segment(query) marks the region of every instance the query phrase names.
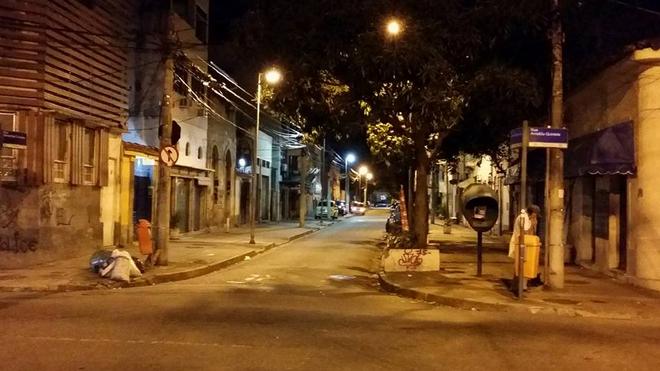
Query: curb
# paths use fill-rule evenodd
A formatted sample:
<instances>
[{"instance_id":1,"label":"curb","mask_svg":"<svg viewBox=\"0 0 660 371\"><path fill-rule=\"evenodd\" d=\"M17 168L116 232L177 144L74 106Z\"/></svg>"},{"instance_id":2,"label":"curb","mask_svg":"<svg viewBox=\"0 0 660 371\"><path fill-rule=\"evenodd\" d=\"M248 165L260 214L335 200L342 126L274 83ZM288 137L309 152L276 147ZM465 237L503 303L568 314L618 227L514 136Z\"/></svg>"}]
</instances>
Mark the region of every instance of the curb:
<instances>
[{"instance_id":1,"label":"curb","mask_svg":"<svg viewBox=\"0 0 660 371\"><path fill-rule=\"evenodd\" d=\"M157 274L151 277L139 279L131 282L117 282L113 281L105 282L95 282L87 284L67 284L52 286L28 287L0 287L0 292L23 293L50 293L65 292L84 291L140 287L144 287L159 284L184 280L200 277L242 262L247 258L251 258L266 252L276 247L282 246L295 240L301 239L324 228L313 228L306 231L292 236L282 243L269 243L262 248L249 251L221 261L183 271Z\"/></svg>"},{"instance_id":2,"label":"curb","mask_svg":"<svg viewBox=\"0 0 660 371\"><path fill-rule=\"evenodd\" d=\"M607 313L603 313L567 308L529 305L522 302L520 304L510 303L489 303L468 299L450 297L426 292L416 289L404 287L388 279L387 275L383 268L382 258L386 249L382 250L380 270L378 274L378 278L381 288L385 291L404 297L463 310L535 314L554 315L558 315L572 317L583 317L603 319L629 320L638 319L646 319L639 316Z\"/></svg>"}]
</instances>

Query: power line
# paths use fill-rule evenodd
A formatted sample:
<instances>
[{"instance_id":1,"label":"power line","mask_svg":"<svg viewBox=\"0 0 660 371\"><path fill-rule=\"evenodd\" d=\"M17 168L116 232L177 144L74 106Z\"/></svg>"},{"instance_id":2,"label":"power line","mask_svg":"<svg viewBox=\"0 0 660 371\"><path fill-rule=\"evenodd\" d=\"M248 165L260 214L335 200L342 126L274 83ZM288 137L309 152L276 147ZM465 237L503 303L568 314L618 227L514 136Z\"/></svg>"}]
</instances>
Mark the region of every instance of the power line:
<instances>
[{"instance_id":1,"label":"power line","mask_svg":"<svg viewBox=\"0 0 660 371\"><path fill-rule=\"evenodd\" d=\"M639 11L658 16L660 16L660 11L657 11L632 4L623 1L615 0L608 0L609 2L617 4L626 7L638 10Z\"/></svg>"}]
</instances>

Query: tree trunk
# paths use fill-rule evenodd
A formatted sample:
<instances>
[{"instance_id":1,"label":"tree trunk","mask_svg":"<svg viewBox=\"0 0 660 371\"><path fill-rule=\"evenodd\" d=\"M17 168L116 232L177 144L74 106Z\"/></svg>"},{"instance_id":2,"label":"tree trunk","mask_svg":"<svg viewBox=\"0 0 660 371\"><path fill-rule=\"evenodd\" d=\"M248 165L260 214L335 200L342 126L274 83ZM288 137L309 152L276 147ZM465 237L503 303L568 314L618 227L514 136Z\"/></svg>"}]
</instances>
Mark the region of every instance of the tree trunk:
<instances>
[{"instance_id":1,"label":"tree trunk","mask_svg":"<svg viewBox=\"0 0 660 371\"><path fill-rule=\"evenodd\" d=\"M429 166L430 162L426 153L426 149L422 146L416 157L416 186L414 196L414 215L413 219L415 223L412 227L412 231L414 235L417 247L422 248L426 247L429 227L428 221L429 215L428 180Z\"/></svg>"}]
</instances>

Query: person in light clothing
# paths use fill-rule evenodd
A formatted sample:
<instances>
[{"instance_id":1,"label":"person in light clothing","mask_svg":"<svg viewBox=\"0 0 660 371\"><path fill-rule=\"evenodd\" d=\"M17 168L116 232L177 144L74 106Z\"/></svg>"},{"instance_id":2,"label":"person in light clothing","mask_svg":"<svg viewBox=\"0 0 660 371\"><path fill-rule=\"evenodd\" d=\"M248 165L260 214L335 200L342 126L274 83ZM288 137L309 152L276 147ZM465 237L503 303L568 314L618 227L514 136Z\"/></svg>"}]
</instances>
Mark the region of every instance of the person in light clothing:
<instances>
[{"instance_id":1,"label":"person in light clothing","mask_svg":"<svg viewBox=\"0 0 660 371\"><path fill-rule=\"evenodd\" d=\"M508 257L515 259L520 242L521 230L521 223L523 227L525 235L536 235L538 226L538 220L540 216L540 208L535 205L530 205L527 209L523 209L520 214L515 220L513 233L510 240ZM524 288L527 289L527 280L524 280ZM517 278L514 273L514 278L513 282L517 282Z\"/></svg>"}]
</instances>

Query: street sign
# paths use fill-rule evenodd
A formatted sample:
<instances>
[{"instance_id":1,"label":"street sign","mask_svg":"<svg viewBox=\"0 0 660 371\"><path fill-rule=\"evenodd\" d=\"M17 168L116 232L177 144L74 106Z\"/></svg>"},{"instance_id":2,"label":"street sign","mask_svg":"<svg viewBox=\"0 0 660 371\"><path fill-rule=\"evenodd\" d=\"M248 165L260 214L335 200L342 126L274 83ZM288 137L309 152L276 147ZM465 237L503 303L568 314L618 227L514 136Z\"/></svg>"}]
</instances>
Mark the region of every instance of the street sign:
<instances>
[{"instance_id":1,"label":"street sign","mask_svg":"<svg viewBox=\"0 0 660 371\"><path fill-rule=\"evenodd\" d=\"M0 130L0 148L23 149L27 149L27 137L26 133L13 131Z\"/></svg>"},{"instance_id":2,"label":"street sign","mask_svg":"<svg viewBox=\"0 0 660 371\"><path fill-rule=\"evenodd\" d=\"M171 167L178 161L179 155L179 154L176 148L172 146L167 146L163 148L162 148L160 152L160 158L161 160L166 166Z\"/></svg>"},{"instance_id":3,"label":"street sign","mask_svg":"<svg viewBox=\"0 0 660 371\"><path fill-rule=\"evenodd\" d=\"M529 138L528 147L535 148L559 148L564 149L568 147L568 129L562 128L529 127ZM518 128L511 131L510 140L511 148L519 148L522 144L522 128Z\"/></svg>"}]
</instances>

